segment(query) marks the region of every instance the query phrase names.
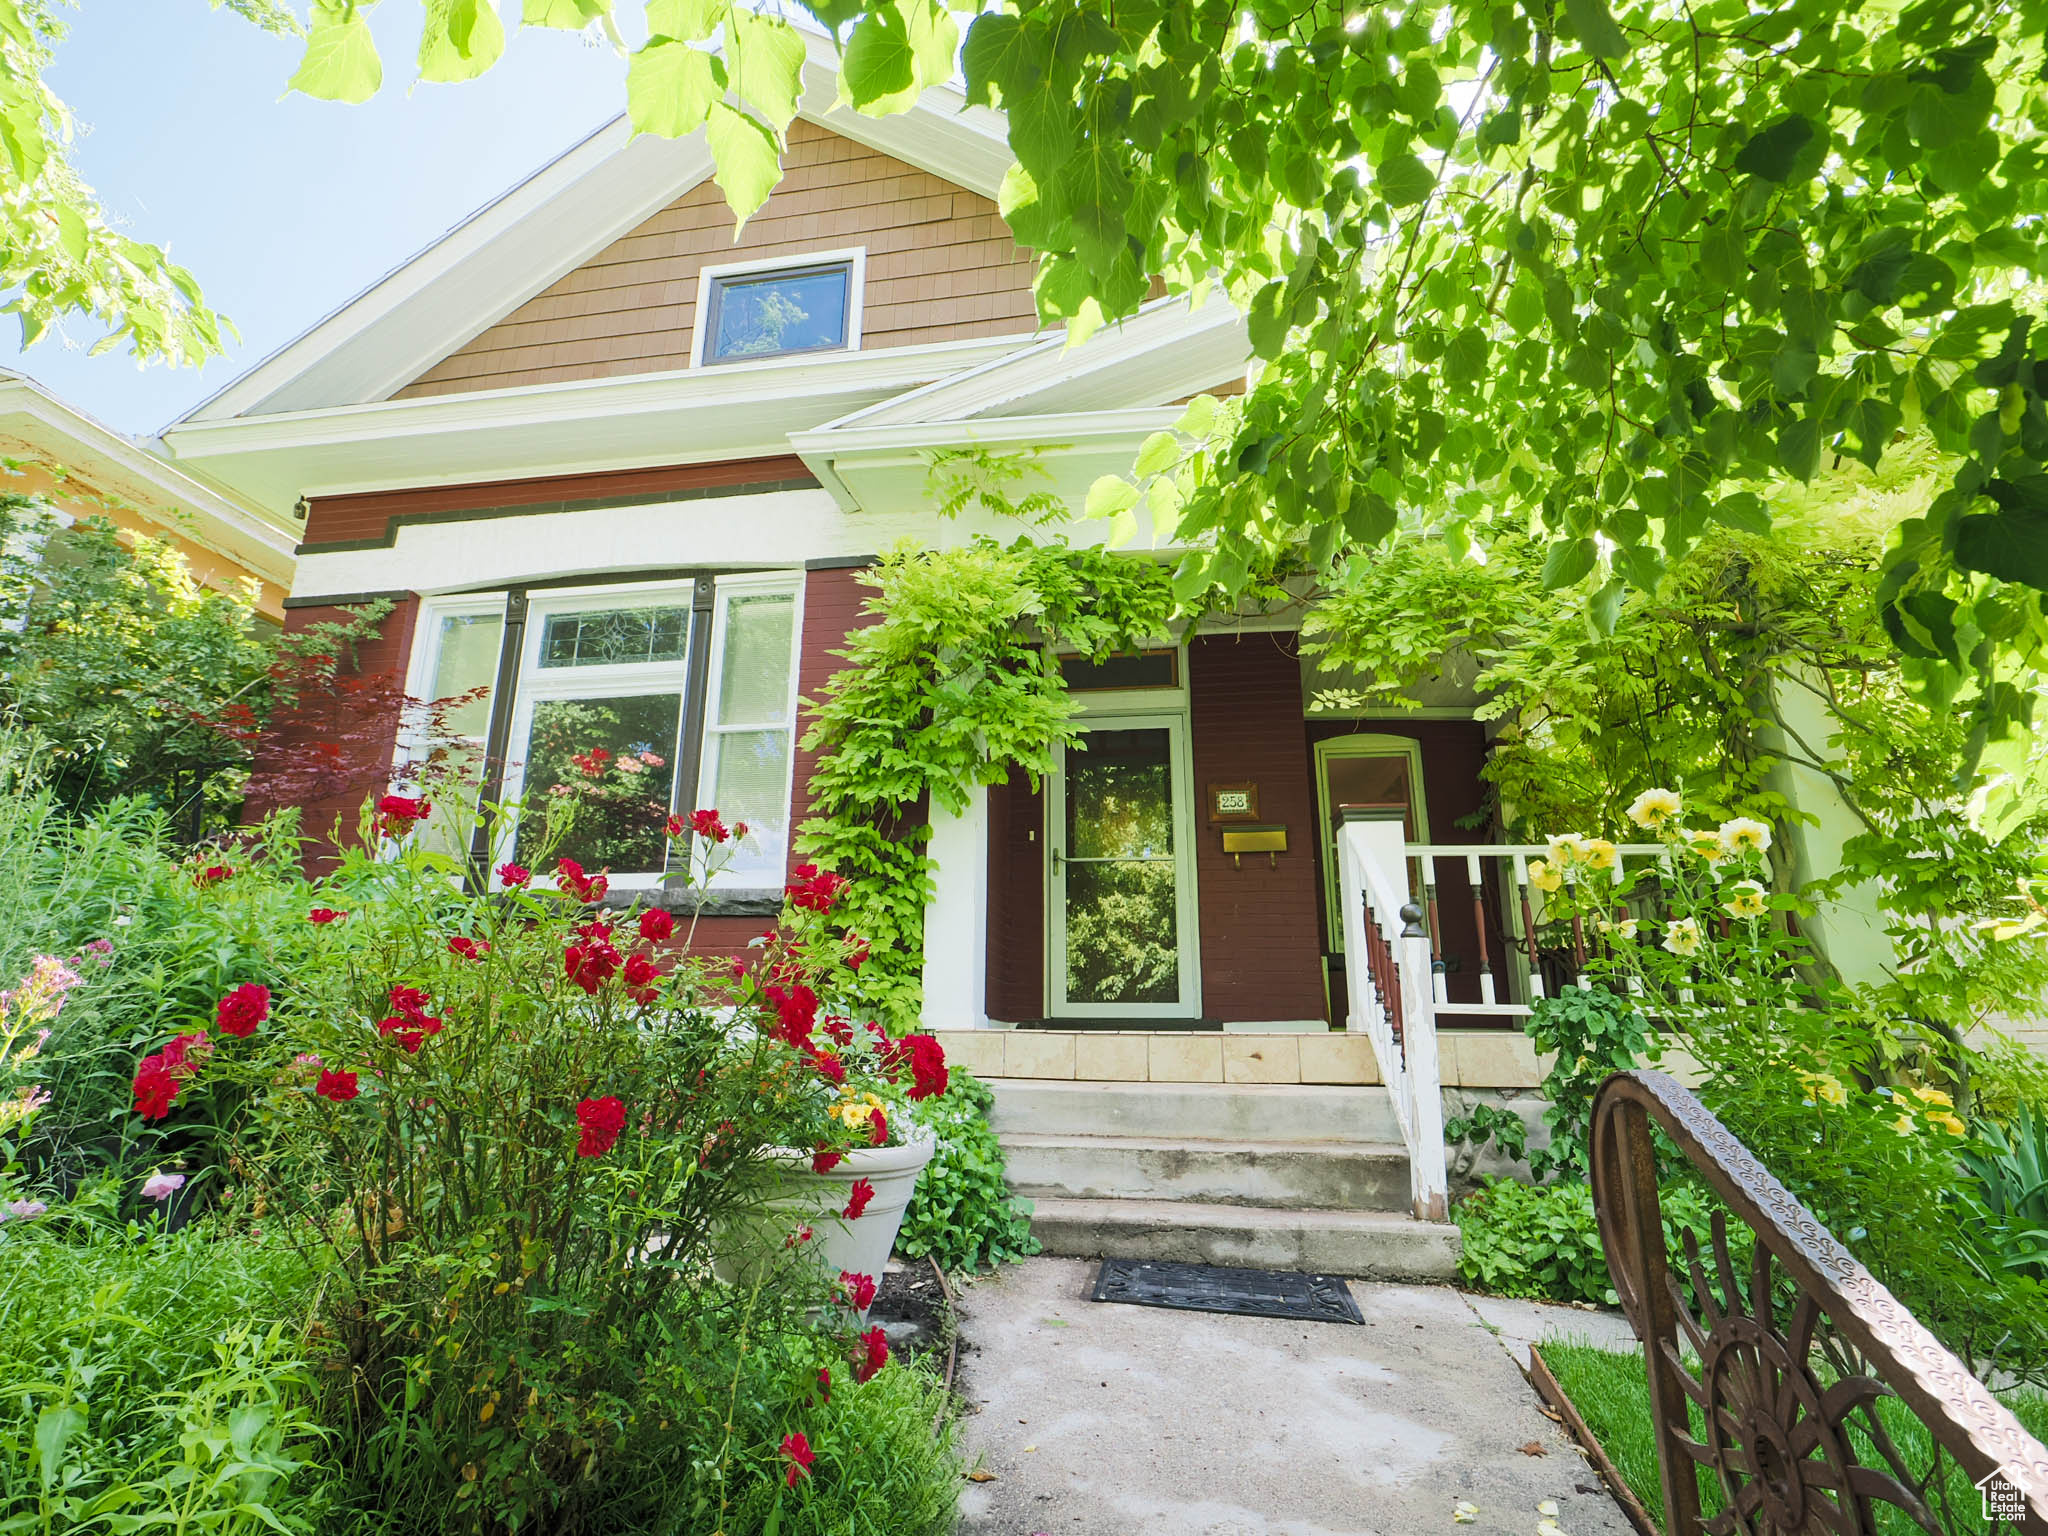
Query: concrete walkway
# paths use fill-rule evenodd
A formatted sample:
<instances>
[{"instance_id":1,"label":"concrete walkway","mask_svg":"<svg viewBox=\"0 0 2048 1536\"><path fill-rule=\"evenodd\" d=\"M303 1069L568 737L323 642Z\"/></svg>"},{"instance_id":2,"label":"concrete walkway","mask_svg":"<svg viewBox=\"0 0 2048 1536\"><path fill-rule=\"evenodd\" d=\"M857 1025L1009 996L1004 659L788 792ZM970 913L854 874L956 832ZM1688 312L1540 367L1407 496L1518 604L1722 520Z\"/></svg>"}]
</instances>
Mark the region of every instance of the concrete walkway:
<instances>
[{"instance_id":1,"label":"concrete walkway","mask_svg":"<svg viewBox=\"0 0 2048 1536\"><path fill-rule=\"evenodd\" d=\"M1570 1441L1546 1416L1510 1358L1508 1339L1596 1332L1607 1318L1513 1303L1489 1325L1451 1288L1351 1282L1368 1327L1205 1314L1089 1301L1095 1262L1038 1258L976 1283L961 1296L961 1390L973 1410L964 1427L965 1449L993 1479L965 1485L961 1536L1403 1536L1429 1532L1558 1536L1629 1536L1632 1529Z\"/></svg>"}]
</instances>

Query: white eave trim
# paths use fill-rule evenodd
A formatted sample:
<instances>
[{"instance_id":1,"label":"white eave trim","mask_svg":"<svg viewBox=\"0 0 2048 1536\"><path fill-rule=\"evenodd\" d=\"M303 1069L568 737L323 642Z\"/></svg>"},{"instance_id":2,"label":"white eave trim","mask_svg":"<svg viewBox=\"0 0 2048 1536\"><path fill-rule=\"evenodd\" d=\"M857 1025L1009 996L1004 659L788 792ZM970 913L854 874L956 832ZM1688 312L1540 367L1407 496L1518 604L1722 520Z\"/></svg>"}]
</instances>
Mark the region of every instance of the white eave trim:
<instances>
[{"instance_id":1,"label":"white eave trim","mask_svg":"<svg viewBox=\"0 0 2048 1536\"><path fill-rule=\"evenodd\" d=\"M1064 335L1051 336L1031 348L851 414L827 425L833 431L897 424L954 422L968 418L1042 414L1057 406L1056 414L1163 404L1242 375L1251 354L1244 318L1219 295L1197 309L1175 297L1151 301L1131 318L1095 334L1079 347L1068 347Z\"/></svg>"},{"instance_id":2,"label":"white eave trim","mask_svg":"<svg viewBox=\"0 0 2048 1536\"><path fill-rule=\"evenodd\" d=\"M483 208L175 422L163 435L200 422L380 402L710 176L714 166L702 131L680 141L633 135L622 115ZM1011 162L1003 115L966 104L959 91L934 87L909 112L873 119L837 105L837 45L806 31L805 91L798 113L805 120L993 199Z\"/></svg>"}]
</instances>

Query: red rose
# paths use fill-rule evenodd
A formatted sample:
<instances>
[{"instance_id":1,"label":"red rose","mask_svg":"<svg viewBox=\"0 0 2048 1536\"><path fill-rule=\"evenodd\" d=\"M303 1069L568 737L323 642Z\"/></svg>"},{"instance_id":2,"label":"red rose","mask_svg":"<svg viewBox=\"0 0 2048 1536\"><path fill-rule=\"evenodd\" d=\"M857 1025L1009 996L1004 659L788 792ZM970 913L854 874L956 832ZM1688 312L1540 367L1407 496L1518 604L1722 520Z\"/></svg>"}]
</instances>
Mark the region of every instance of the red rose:
<instances>
[{"instance_id":1,"label":"red rose","mask_svg":"<svg viewBox=\"0 0 2048 1536\"><path fill-rule=\"evenodd\" d=\"M877 1326L860 1335L857 1342L862 1346L862 1352L854 1359L854 1376L858 1384L865 1384L886 1365L890 1357L886 1336L883 1329Z\"/></svg>"},{"instance_id":2,"label":"red rose","mask_svg":"<svg viewBox=\"0 0 2048 1536\"><path fill-rule=\"evenodd\" d=\"M423 989L403 984L391 986L389 993L390 1006L397 1012L417 1021L431 1001L429 994Z\"/></svg>"},{"instance_id":3,"label":"red rose","mask_svg":"<svg viewBox=\"0 0 2048 1536\"><path fill-rule=\"evenodd\" d=\"M588 876L578 861L568 858L558 860L556 880L559 887L573 895L581 902L592 903L601 900L608 890L608 878L603 874Z\"/></svg>"},{"instance_id":4,"label":"red rose","mask_svg":"<svg viewBox=\"0 0 2048 1536\"><path fill-rule=\"evenodd\" d=\"M651 1005L658 996L654 983L664 974L647 956L636 953L626 960L623 975L629 996L637 1003L643 1006Z\"/></svg>"},{"instance_id":5,"label":"red rose","mask_svg":"<svg viewBox=\"0 0 2048 1536\"><path fill-rule=\"evenodd\" d=\"M177 1035L165 1045L159 1055L172 1075L181 1079L193 1075L213 1049L212 1043L204 1030Z\"/></svg>"},{"instance_id":6,"label":"red rose","mask_svg":"<svg viewBox=\"0 0 2048 1536\"><path fill-rule=\"evenodd\" d=\"M423 1021L403 1016L389 1016L379 1021L378 1028L380 1036L392 1038L409 1054L417 1054L428 1032ZM438 1027L439 1021L435 1019L434 1024Z\"/></svg>"},{"instance_id":7,"label":"red rose","mask_svg":"<svg viewBox=\"0 0 2048 1536\"><path fill-rule=\"evenodd\" d=\"M351 1101L358 1096L358 1073L323 1069L318 1079L315 1090L316 1094L338 1103Z\"/></svg>"},{"instance_id":8,"label":"red rose","mask_svg":"<svg viewBox=\"0 0 2048 1536\"><path fill-rule=\"evenodd\" d=\"M182 1086L181 1075L173 1071L162 1055L154 1054L144 1058L138 1065L132 1083L135 1110L144 1118L150 1120L162 1119L167 1115Z\"/></svg>"},{"instance_id":9,"label":"red rose","mask_svg":"<svg viewBox=\"0 0 2048 1536\"><path fill-rule=\"evenodd\" d=\"M573 984L592 995L617 971L621 963L620 953L604 938L594 938L566 947L564 955L564 968L566 976Z\"/></svg>"},{"instance_id":10,"label":"red rose","mask_svg":"<svg viewBox=\"0 0 2048 1536\"><path fill-rule=\"evenodd\" d=\"M818 1372L819 1393L821 1401L826 1402L830 1401L831 1373L829 1368L821 1367Z\"/></svg>"},{"instance_id":11,"label":"red rose","mask_svg":"<svg viewBox=\"0 0 2048 1536\"><path fill-rule=\"evenodd\" d=\"M716 809L700 809L693 812L689 819L690 830L697 836L717 844L727 841L731 834L720 819Z\"/></svg>"},{"instance_id":12,"label":"red rose","mask_svg":"<svg viewBox=\"0 0 2048 1536\"><path fill-rule=\"evenodd\" d=\"M818 996L807 985L797 983L788 987L772 984L765 988L765 993L777 1012L781 1026L775 1033L792 1045L802 1048L807 1042L815 1022L819 1004Z\"/></svg>"},{"instance_id":13,"label":"red rose","mask_svg":"<svg viewBox=\"0 0 2048 1536\"><path fill-rule=\"evenodd\" d=\"M816 865L807 863L797 866L793 873L795 878L786 886L786 897L795 907L827 914L849 882L831 871L820 871Z\"/></svg>"},{"instance_id":14,"label":"red rose","mask_svg":"<svg viewBox=\"0 0 2048 1536\"><path fill-rule=\"evenodd\" d=\"M822 1174L828 1172L844 1159L844 1152L831 1150L820 1144L815 1150L812 1165L814 1173Z\"/></svg>"},{"instance_id":15,"label":"red rose","mask_svg":"<svg viewBox=\"0 0 2048 1536\"><path fill-rule=\"evenodd\" d=\"M877 1282L872 1276L841 1271L839 1275L839 1283L845 1291L852 1306L856 1311L865 1312L873 1303L877 1290Z\"/></svg>"},{"instance_id":16,"label":"red rose","mask_svg":"<svg viewBox=\"0 0 2048 1536\"><path fill-rule=\"evenodd\" d=\"M218 883L232 877L235 872L231 866L224 864L216 864L194 869L194 883L202 887Z\"/></svg>"},{"instance_id":17,"label":"red rose","mask_svg":"<svg viewBox=\"0 0 2048 1536\"><path fill-rule=\"evenodd\" d=\"M450 952L460 957L479 962L490 952L491 947L488 941L481 941L462 936L454 936L449 939L447 946Z\"/></svg>"},{"instance_id":18,"label":"red rose","mask_svg":"<svg viewBox=\"0 0 2048 1536\"><path fill-rule=\"evenodd\" d=\"M824 1079L835 1085L843 1084L846 1079L846 1069L842 1061L832 1053L814 1050L810 1053L809 1058L815 1068Z\"/></svg>"},{"instance_id":19,"label":"red rose","mask_svg":"<svg viewBox=\"0 0 2048 1536\"><path fill-rule=\"evenodd\" d=\"M848 969L857 972L870 954L870 947L867 940L849 929L844 938L848 950L845 960Z\"/></svg>"},{"instance_id":20,"label":"red rose","mask_svg":"<svg viewBox=\"0 0 2048 1536\"><path fill-rule=\"evenodd\" d=\"M651 908L639 914L638 930L642 939L650 943L660 943L669 939L673 933L674 921L669 912L659 908Z\"/></svg>"},{"instance_id":21,"label":"red rose","mask_svg":"<svg viewBox=\"0 0 2048 1536\"><path fill-rule=\"evenodd\" d=\"M530 870L514 862L507 862L499 867L497 873L502 885L509 888L521 887L529 883L532 877Z\"/></svg>"},{"instance_id":22,"label":"red rose","mask_svg":"<svg viewBox=\"0 0 2048 1536\"><path fill-rule=\"evenodd\" d=\"M223 1034L238 1038L248 1037L270 1014L270 991L260 984L245 983L221 999L217 1006L217 1023Z\"/></svg>"},{"instance_id":23,"label":"red rose","mask_svg":"<svg viewBox=\"0 0 2048 1536\"><path fill-rule=\"evenodd\" d=\"M324 925L344 918L348 914L326 907L314 907L308 914L308 921L315 924Z\"/></svg>"},{"instance_id":24,"label":"red rose","mask_svg":"<svg viewBox=\"0 0 2048 1536\"><path fill-rule=\"evenodd\" d=\"M917 1034L906 1037L898 1044L906 1049L912 1080L908 1095L913 1101L944 1095L950 1082L943 1046L930 1034Z\"/></svg>"},{"instance_id":25,"label":"red rose","mask_svg":"<svg viewBox=\"0 0 2048 1536\"><path fill-rule=\"evenodd\" d=\"M381 835L400 839L410 832L416 824L428 818L431 813L431 804L428 799L394 795L385 795L377 802L375 824Z\"/></svg>"},{"instance_id":26,"label":"red rose","mask_svg":"<svg viewBox=\"0 0 2048 1536\"><path fill-rule=\"evenodd\" d=\"M797 1431L785 1437L780 1448L780 1454L789 1461L786 1478L787 1486L794 1487L800 1478L808 1475L815 1458L804 1434Z\"/></svg>"},{"instance_id":27,"label":"red rose","mask_svg":"<svg viewBox=\"0 0 2048 1536\"><path fill-rule=\"evenodd\" d=\"M885 1145L888 1137L888 1127L886 1115L879 1107L871 1111L871 1145L877 1147Z\"/></svg>"},{"instance_id":28,"label":"red rose","mask_svg":"<svg viewBox=\"0 0 2048 1536\"><path fill-rule=\"evenodd\" d=\"M873 1198L875 1191L870 1181L864 1177L855 1180L851 1187L849 1200L842 1214L845 1219L851 1220L859 1219Z\"/></svg>"},{"instance_id":29,"label":"red rose","mask_svg":"<svg viewBox=\"0 0 2048 1536\"><path fill-rule=\"evenodd\" d=\"M612 1148L623 1128L626 1113L622 1101L614 1096L583 1099L577 1106L575 1113L580 1129L577 1156L586 1158L601 1156Z\"/></svg>"}]
</instances>

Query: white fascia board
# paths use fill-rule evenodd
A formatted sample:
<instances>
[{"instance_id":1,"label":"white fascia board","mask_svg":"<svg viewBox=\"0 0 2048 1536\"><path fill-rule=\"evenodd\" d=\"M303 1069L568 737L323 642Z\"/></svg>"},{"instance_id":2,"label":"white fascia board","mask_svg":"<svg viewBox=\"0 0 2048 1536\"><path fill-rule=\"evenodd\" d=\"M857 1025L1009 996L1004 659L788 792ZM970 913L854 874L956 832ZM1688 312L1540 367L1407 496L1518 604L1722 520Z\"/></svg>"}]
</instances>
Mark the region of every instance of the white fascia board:
<instances>
[{"instance_id":1,"label":"white fascia board","mask_svg":"<svg viewBox=\"0 0 2048 1536\"><path fill-rule=\"evenodd\" d=\"M1103 411L1160 405L1242 373L1251 353L1244 317L1218 295L1197 309L1174 297L1152 301L1127 320L1097 333L1077 348L1067 346L1064 336L1051 336L1031 348L829 423L832 431L891 424L1029 415L1056 407L1062 412Z\"/></svg>"},{"instance_id":2,"label":"white fascia board","mask_svg":"<svg viewBox=\"0 0 2048 1536\"><path fill-rule=\"evenodd\" d=\"M825 420L1027 345L1028 337L978 339L600 379L180 424L165 434L164 446L182 466L282 514L300 497L763 456L790 452L789 437Z\"/></svg>"},{"instance_id":3,"label":"white fascia board","mask_svg":"<svg viewBox=\"0 0 2048 1536\"><path fill-rule=\"evenodd\" d=\"M714 166L703 131L679 141L632 133L622 115L494 201L173 424L381 401L709 177ZM808 121L993 199L1011 162L1003 114L973 107L951 88L934 88L906 113L871 119L837 104L837 45L806 31L805 91L798 114Z\"/></svg>"},{"instance_id":4,"label":"white fascia board","mask_svg":"<svg viewBox=\"0 0 2048 1536\"><path fill-rule=\"evenodd\" d=\"M116 496L152 521L242 565L289 589L294 569L295 535L235 496L218 491L142 445L63 402L26 376L0 376L0 433L49 463L84 476L100 493Z\"/></svg>"}]
</instances>

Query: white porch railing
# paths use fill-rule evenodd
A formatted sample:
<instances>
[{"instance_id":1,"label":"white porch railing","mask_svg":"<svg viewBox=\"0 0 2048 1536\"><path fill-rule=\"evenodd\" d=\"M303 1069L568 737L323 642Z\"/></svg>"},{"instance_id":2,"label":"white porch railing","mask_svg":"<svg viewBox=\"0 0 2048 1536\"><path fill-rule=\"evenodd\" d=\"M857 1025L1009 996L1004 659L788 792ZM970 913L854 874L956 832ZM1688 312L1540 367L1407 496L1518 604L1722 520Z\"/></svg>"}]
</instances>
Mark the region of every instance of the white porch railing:
<instances>
[{"instance_id":1,"label":"white porch railing","mask_svg":"<svg viewBox=\"0 0 2048 1536\"><path fill-rule=\"evenodd\" d=\"M1544 845L1438 845L1405 843L1399 819L1349 820L1338 829L1337 848L1350 1030L1368 1035L1409 1153L1414 1215L1425 1220L1446 1220L1448 1196L1437 1028L1439 1015L1521 1021L1546 990L1535 941L1545 896L1529 880L1529 863L1547 853ZM1443 939L1445 913L1438 887L1460 883L1466 888L1475 945L1479 1000L1450 1000ZM1661 844L1629 844L1619 849L1624 860L1663 857ZM1587 936L1574 930L1573 954L1584 956ZM1444 881L1447 870L1463 880Z\"/></svg>"},{"instance_id":2,"label":"white porch railing","mask_svg":"<svg viewBox=\"0 0 2048 1536\"><path fill-rule=\"evenodd\" d=\"M1421 924L1424 910L1409 899L1401 824L1394 821L1352 821L1341 826L1337 840L1349 1004L1349 1030L1368 1035L1410 1157L1412 1209L1418 1219L1444 1221L1448 1213L1448 1184L1442 1122L1441 1083L1428 938Z\"/></svg>"}]
</instances>

